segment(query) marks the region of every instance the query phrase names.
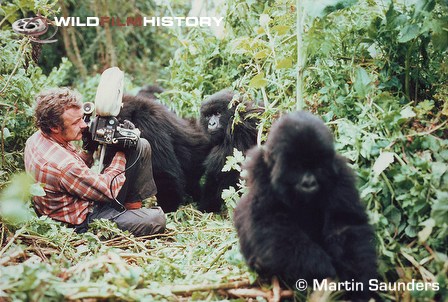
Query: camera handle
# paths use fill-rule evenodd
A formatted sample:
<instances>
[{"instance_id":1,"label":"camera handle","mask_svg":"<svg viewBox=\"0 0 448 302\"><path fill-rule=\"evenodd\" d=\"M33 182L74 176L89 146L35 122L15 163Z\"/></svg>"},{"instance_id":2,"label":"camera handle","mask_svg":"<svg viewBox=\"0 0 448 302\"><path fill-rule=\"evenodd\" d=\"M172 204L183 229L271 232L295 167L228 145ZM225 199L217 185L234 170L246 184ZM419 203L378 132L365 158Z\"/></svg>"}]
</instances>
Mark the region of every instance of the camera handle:
<instances>
[{"instance_id":1,"label":"camera handle","mask_svg":"<svg viewBox=\"0 0 448 302\"><path fill-rule=\"evenodd\" d=\"M99 146L100 150L100 154L98 168L99 169L98 172L100 174L102 172L104 159L106 151L107 144L100 144Z\"/></svg>"}]
</instances>

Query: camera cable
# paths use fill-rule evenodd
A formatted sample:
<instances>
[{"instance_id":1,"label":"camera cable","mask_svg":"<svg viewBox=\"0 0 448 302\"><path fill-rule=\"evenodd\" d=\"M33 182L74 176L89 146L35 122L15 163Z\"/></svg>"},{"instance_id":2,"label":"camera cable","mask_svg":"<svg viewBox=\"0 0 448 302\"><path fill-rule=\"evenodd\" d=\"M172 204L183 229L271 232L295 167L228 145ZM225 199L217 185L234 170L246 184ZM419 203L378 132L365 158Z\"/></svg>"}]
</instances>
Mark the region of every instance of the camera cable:
<instances>
[{"instance_id":1,"label":"camera cable","mask_svg":"<svg viewBox=\"0 0 448 302\"><path fill-rule=\"evenodd\" d=\"M138 148L140 146L137 146L138 151L138 154L134 162L122 171L117 174L112 178L109 189L110 189L110 192L113 199L120 207L124 209L124 210L115 215L111 218L112 220L117 218L123 214L127 211L126 207L114 196L113 192L112 185L116 178L123 173L124 173L133 167L137 162L140 159L142 151L142 148Z\"/></svg>"}]
</instances>

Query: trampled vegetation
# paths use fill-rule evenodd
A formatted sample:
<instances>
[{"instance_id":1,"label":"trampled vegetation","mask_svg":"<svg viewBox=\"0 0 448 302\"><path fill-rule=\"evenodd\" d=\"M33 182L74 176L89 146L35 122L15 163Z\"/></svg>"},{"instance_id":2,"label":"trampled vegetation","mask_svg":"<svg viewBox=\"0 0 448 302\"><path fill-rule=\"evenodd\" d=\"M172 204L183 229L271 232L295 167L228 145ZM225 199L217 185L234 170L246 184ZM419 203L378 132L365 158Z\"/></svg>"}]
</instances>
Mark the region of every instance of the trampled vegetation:
<instances>
[{"instance_id":1,"label":"trampled vegetation","mask_svg":"<svg viewBox=\"0 0 448 302\"><path fill-rule=\"evenodd\" d=\"M168 216L168 229L164 235L153 238L135 238L118 230L108 221L99 221L88 233L81 235L44 217L36 217L30 205L30 195L41 194L41 187L34 185L23 173L23 150L26 139L35 131L32 121L34 95L45 87L70 86L81 92L85 100L93 101L101 70L116 65L126 72L126 92L135 93L144 85L157 83L166 90L158 98L183 117L197 117L200 103L205 97L223 88L232 87L245 98L256 100L265 110L260 121L260 144L264 140L271 123L283 113L303 108L321 116L334 131L338 151L349 159L358 176L358 187L376 232L381 282L409 282L413 280L440 284L440 291L386 290L380 294L384 301L444 301L448 299L448 150L447 146L448 86L448 3L443 0L346 1L238 0L209 2L209 14L216 5L217 15L224 16L225 30L218 33L203 27L77 27L60 29L55 43L41 45L31 42L30 38L13 32L10 26L15 20L38 13L51 19L56 16L187 16L191 8L188 0L164 1L43 1L21 0L0 4L0 113L1 136L0 181L0 299L41 301L75 300L91 298L132 301L175 300L228 300L251 296L255 286L266 299L282 294L303 302L312 292L278 291L275 285L255 283L256 274L249 271L239 252L237 237L232 224L232 210L245 189L244 185L224 191L227 211L221 215L200 213L190 204ZM228 162L228 168L238 168L244 157L237 153ZM337 300L340 293L332 293L329 300Z\"/></svg>"}]
</instances>

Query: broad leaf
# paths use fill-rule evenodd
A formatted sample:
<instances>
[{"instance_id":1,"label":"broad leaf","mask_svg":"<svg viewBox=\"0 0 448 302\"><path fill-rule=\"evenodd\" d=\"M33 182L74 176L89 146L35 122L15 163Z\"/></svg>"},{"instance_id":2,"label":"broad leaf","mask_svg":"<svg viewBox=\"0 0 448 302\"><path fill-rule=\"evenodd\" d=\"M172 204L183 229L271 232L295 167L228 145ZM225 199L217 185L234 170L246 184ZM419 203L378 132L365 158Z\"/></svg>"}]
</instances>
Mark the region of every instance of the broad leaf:
<instances>
[{"instance_id":1,"label":"broad leaf","mask_svg":"<svg viewBox=\"0 0 448 302\"><path fill-rule=\"evenodd\" d=\"M373 166L373 171L375 175L375 176L379 176L385 169L387 169L390 164L394 162L394 153L390 152L382 152L375 162Z\"/></svg>"}]
</instances>

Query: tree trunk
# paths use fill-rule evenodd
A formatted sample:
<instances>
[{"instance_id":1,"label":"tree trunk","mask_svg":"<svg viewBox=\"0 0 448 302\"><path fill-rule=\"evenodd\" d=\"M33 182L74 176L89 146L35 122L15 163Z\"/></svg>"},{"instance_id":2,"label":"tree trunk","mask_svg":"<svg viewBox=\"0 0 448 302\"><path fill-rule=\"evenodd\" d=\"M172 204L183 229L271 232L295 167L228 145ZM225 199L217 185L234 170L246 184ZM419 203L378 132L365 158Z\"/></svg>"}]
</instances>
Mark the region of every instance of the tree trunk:
<instances>
[{"instance_id":1,"label":"tree trunk","mask_svg":"<svg viewBox=\"0 0 448 302\"><path fill-rule=\"evenodd\" d=\"M82 61L82 60L77 43L75 33L73 28L70 24L68 27L61 26L61 32L66 53L69 59L75 66L79 72L82 77L87 77L87 71ZM63 1L59 0L58 2L61 8L64 19L68 17L68 11Z\"/></svg>"}]
</instances>

